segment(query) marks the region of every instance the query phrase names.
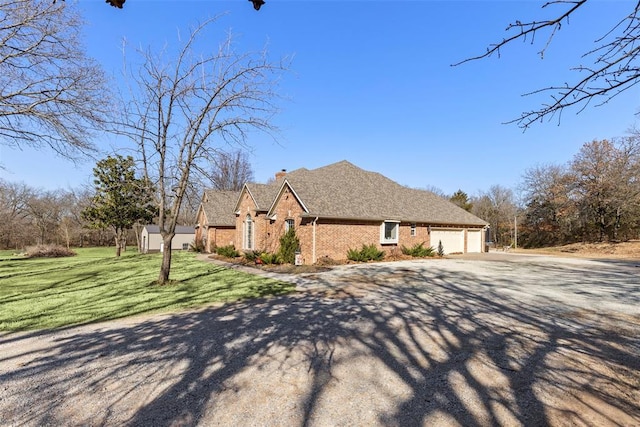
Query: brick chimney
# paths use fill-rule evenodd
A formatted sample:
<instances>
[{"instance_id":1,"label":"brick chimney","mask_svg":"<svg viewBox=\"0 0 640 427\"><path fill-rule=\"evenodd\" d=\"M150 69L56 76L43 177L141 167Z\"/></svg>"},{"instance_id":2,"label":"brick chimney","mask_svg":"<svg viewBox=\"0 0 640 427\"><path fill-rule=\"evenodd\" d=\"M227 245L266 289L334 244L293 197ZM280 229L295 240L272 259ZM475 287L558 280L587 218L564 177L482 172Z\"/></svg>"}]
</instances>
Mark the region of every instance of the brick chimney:
<instances>
[{"instance_id":1,"label":"brick chimney","mask_svg":"<svg viewBox=\"0 0 640 427\"><path fill-rule=\"evenodd\" d=\"M286 169L282 169L282 170L276 173L275 176L276 181L279 180L285 176L287 172L286 173Z\"/></svg>"}]
</instances>

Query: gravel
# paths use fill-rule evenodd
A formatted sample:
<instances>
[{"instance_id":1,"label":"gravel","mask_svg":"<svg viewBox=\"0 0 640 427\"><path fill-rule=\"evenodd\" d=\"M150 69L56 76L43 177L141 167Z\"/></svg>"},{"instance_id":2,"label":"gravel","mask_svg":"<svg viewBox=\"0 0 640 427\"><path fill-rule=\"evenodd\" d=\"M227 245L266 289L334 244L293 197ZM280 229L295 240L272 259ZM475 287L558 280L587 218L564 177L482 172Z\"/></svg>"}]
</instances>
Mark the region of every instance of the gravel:
<instances>
[{"instance_id":1,"label":"gravel","mask_svg":"<svg viewBox=\"0 0 640 427\"><path fill-rule=\"evenodd\" d=\"M207 307L200 310L145 316L52 331L0 335L0 424L11 426L119 426L254 426L559 425L640 425L640 268L633 262L600 261L505 254L467 259L457 258L341 266L326 272L276 277L297 281L299 292L288 296Z\"/></svg>"}]
</instances>

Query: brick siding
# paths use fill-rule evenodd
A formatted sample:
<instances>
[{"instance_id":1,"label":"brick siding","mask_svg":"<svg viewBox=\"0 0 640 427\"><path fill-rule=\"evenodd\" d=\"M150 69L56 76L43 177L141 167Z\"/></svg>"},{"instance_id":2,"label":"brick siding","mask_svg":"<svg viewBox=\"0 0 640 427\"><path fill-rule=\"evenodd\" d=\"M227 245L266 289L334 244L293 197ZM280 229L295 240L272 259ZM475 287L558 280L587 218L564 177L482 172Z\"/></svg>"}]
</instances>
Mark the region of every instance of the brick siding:
<instances>
[{"instance_id":1,"label":"brick siding","mask_svg":"<svg viewBox=\"0 0 640 427\"><path fill-rule=\"evenodd\" d=\"M272 215L275 219L268 219L265 212L256 212L256 206L249 194L243 193L239 205L239 214L236 219L235 239L225 235L225 239L234 240L236 249L243 250L244 224L247 214L252 216L254 232L254 249L275 253L279 250L279 239L285 232L285 220L293 219L297 237L299 238L302 258L305 264L312 264L324 256L338 261L347 259L348 249L358 249L365 245L375 244L379 248L387 253L402 246L410 247L423 242L425 247L433 246L430 241L429 224L416 222L416 236L411 236L411 223L405 222L400 223L397 244L380 244L380 237L382 221L336 220L319 218L315 225L315 260L313 243L314 227L314 218L302 217L305 211L295 196L289 189L285 189L276 201ZM467 234L465 230L465 252L467 247ZM221 239L218 234L217 241Z\"/></svg>"}]
</instances>

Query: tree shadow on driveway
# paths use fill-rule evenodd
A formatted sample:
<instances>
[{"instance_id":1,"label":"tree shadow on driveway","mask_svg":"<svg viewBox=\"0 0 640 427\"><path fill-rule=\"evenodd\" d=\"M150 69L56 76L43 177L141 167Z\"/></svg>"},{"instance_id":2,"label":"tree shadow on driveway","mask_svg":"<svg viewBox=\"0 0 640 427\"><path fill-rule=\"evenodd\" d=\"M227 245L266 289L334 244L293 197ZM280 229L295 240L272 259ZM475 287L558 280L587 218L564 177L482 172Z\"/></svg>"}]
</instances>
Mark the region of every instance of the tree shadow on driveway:
<instances>
[{"instance_id":1,"label":"tree shadow on driveway","mask_svg":"<svg viewBox=\"0 0 640 427\"><path fill-rule=\"evenodd\" d=\"M148 426L201 425L385 425L396 426L441 425L640 425L640 361L639 320L637 316L578 308L503 291L514 287L514 275L498 276L489 283L483 274L441 268L435 263L401 268L386 264L351 270L338 279L317 275L318 284L326 280L324 289L200 310L72 329L37 337L0 336L0 418L16 425L125 425ZM634 275L616 277L632 296L639 294ZM579 275L570 275L568 282L579 281Z\"/></svg>"}]
</instances>

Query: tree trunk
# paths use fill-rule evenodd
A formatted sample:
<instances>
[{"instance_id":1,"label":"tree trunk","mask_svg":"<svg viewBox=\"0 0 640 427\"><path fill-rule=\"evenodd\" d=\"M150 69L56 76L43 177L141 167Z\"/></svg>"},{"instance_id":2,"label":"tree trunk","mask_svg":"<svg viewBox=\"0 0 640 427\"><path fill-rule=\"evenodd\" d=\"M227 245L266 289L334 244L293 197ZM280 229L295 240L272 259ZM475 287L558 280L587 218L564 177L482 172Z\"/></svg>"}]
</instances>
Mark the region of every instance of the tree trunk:
<instances>
[{"instance_id":1,"label":"tree trunk","mask_svg":"<svg viewBox=\"0 0 640 427\"><path fill-rule=\"evenodd\" d=\"M136 238L136 245L139 253L143 253L143 249L141 243L141 232L143 227L141 224L137 223L133 226L134 233Z\"/></svg>"},{"instance_id":2,"label":"tree trunk","mask_svg":"<svg viewBox=\"0 0 640 427\"><path fill-rule=\"evenodd\" d=\"M118 257L122 256L121 255L121 247L122 235L123 231L117 229L115 232L116 255Z\"/></svg>"},{"instance_id":3,"label":"tree trunk","mask_svg":"<svg viewBox=\"0 0 640 427\"><path fill-rule=\"evenodd\" d=\"M158 284L161 285L168 284L171 265L171 261L172 253L171 248L172 240L175 234L174 233L163 236L163 256L162 263L158 280Z\"/></svg>"}]
</instances>

